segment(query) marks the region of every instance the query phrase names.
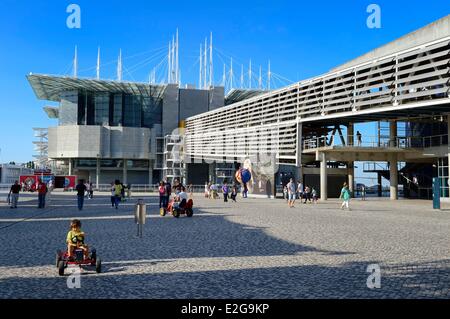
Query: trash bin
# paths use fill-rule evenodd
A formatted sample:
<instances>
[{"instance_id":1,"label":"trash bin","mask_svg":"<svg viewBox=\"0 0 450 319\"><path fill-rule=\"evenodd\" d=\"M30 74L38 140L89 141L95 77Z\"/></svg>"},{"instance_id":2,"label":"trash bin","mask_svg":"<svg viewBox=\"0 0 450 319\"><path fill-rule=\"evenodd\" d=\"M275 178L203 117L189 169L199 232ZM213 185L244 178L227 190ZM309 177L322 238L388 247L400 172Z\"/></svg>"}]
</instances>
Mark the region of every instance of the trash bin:
<instances>
[{"instance_id":1,"label":"trash bin","mask_svg":"<svg viewBox=\"0 0 450 319\"><path fill-rule=\"evenodd\" d=\"M135 220L136 224L140 225L144 225L146 221L146 204L145 204L143 199L139 199L135 207Z\"/></svg>"}]
</instances>

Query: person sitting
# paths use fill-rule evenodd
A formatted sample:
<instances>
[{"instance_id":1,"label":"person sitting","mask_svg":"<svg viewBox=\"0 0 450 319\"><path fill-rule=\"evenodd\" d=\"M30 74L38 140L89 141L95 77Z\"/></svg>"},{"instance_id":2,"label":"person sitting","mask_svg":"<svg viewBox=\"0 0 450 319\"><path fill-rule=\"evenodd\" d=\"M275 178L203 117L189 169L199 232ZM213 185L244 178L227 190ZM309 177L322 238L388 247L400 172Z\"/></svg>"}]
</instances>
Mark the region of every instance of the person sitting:
<instances>
[{"instance_id":1,"label":"person sitting","mask_svg":"<svg viewBox=\"0 0 450 319\"><path fill-rule=\"evenodd\" d=\"M188 196L186 192L185 193L185 188L183 185L181 188L181 191L177 194L176 199L175 201L179 203L177 205L176 203L175 209L182 209L186 206L188 198Z\"/></svg>"},{"instance_id":2,"label":"person sitting","mask_svg":"<svg viewBox=\"0 0 450 319\"><path fill-rule=\"evenodd\" d=\"M88 246L84 243L85 237L85 233L81 229L81 223L79 219L75 219L71 221L71 222L69 231L66 238L66 242L68 246L67 250L69 259L73 259L74 250L78 248L83 250L84 258L88 258L89 254L89 250Z\"/></svg>"}]
</instances>

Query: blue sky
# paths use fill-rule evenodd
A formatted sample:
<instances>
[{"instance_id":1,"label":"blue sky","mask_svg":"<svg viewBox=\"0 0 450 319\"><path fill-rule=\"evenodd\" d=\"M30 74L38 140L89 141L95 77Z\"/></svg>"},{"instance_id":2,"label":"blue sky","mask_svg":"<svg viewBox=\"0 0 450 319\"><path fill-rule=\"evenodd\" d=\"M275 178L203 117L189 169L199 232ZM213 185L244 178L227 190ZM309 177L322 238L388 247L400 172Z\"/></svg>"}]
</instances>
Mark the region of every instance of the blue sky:
<instances>
[{"instance_id":1,"label":"blue sky","mask_svg":"<svg viewBox=\"0 0 450 319\"><path fill-rule=\"evenodd\" d=\"M236 62L247 62L252 58L255 73L261 63L265 69L269 58L274 72L290 80L300 80L326 72L331 68L436 20L450 13L449 0L417 1L356 0L350 1L173 1L148 1L133 0L125 1L59 0L43 1L1 0L0 5L0 83L2 116L1 123L0 162L25 162L32 159L33 149L32 141L33 137L32 127L44 127L57 124L47 118L41 107L53 104L37 100L25 77L29 72L51 74L70 74L74 45L78 46L80 76L94 76L97 51L97 47L101 46L103 63L117 59L119 48L123 50L125 68L136 72L124 73L124 80L146 81L150 70L159 62L156 55L154 61L149 58L154 54L166 52L154 50L166 46L178 26L180 34L180 62L183 83L198 83L198 68L197 63L199 47L211 30L214 35L214 44L223 56L233 56ZM369 29L366 25L366 7L373 2L381 6L382 29ZM73 2L81 7L81 29L69 29L66 25L66 8ZM112 63L102 68L102 78L113 78L116 66ZM221 78L223 65L217 53L214 57L217 83ZM372 135L376 132L370 128L364 128L365 135ZM152 63L144 64L139 68L138 62L147 60ZM235 74L241 71L238 63L235 67ZM132 56L143 52L148 52L133 58Z\"/></svg>"}]
</instances>

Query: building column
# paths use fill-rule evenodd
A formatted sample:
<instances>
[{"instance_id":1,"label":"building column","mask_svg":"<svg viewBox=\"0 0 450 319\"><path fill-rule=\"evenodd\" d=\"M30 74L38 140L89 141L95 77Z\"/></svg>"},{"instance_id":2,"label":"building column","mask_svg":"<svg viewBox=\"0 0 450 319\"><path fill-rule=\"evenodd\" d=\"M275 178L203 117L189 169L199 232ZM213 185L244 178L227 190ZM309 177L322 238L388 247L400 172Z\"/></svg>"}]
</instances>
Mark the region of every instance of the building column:
<instances>
[{"instance_id":1,"label":"building column","mask_svg":"<svg viewBox=\"0 0 450 319\"><path fill-rule=\"evenodd\" d=\"M350 146L354 146L354 125L353 123L349 123L348 125L347 132L347 145Z\"/></svg>"},{"instance_id":2,"label":"building column","mask_svg":"<svg viewBox=\"0 0 450 319\"><path fill-rule=\"evenodd\" d=\"M354 162L347 162L347 166L348 184L350 192L354 192Z\"/></svg>"},{"instance_id":3,"label":"building column","mask_svg":"<svg viewBox=\"0 0 450 319\"><path fill-rule=\"evenodd\" d=\"M326 154L324 153L319 153L320 163L320 196L321 200L326 200L328 199L327 192L327 165Z\"/></svg>"},{"instance_id":4,"label":"building column","mask_svg":"<svg viewBox=\"0 0 450 319\"><path fill-rule=\"evenodd\" d=\"M148 178L149 176L148 182L149 180L148 184L151 185L153 184L153 167L152 162L154 161L150 160L149 159L149 164L148 175L149 173Z\"/></svg>"},{"instance_id":5,"label":"building column","mask_svg":"<svg viewBox=\"0 0 450 319\"><path fill-rule=\"evenodd\" d=\"M378 185L378 197L382 197L382 177L381 173L377 173Z\"/></svg>"},{"instance_id":6,"label":"building column","mask_svg":"<svg viewBox=\"0 0 450 319\"><path fill-rule=\"evenodd\" d=\"M67 160L69 161L68 164L69 169L68 167L69 170L69 176L72 176L72 169L73 171L72 164L72 159Z\"/></svg>"},{"instance_id":7,"label":"building column","mask_svg":"<svg viewBox=\"0 0 450 319\"><path fill-rule=\"evenodd\" d=\"M128 184L127 181L127 161L125 158L123 161L123 178L122 182L124 185Z\"/></svg>"},{"instance_id":8,"label":"building column","mask_svg":"<svg viewBox=\"0 0 450 319\"><path fill-rule=\"evenodd\" d=\"M392 159L393 160L390 160L390 198L392 200L397 200L398 198L398 174L397 159L395 154L393 154Z\"/></svg>"},{"instance_id":9,"label":"building column","mask_svg":"<svg viewBox=\"0 0 450 319\"><path fill-rule=\"evenodd\" d=\"M390 132L389 146L392 147L397 147L397 122L395 121L391 121L389 122L390 126L389 132Z\"/></svg>"},{"instance_id":10,"label":"building column","mask_svg":"<svg viewBox=\"0 0 450 319\"><path fill-rule=\"evenodd\" d=\"M96 163L96 187L97 191L99 190L100 178L100 158L97 158Z\"/></svg>"}]
</instances>

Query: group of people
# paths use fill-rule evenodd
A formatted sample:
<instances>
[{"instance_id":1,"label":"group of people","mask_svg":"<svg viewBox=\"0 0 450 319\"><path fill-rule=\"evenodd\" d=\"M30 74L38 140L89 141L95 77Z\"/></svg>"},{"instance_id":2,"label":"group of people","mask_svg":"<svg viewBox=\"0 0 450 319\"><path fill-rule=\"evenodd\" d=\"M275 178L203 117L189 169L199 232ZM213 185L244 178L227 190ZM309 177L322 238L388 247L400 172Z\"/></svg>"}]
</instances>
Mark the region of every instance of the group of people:
<instances>
[{"instance_id":1,"label":"group of people","mask_svg":"<svg viewBox=\"0 0 450 319\"><path fill-rule=\"evenodd\" d=\"M316 189L312 187L305 185L299 180L297 184L292 177L289 182L285 185L283 189L284 197L288 203L288 207L294 207L295 201L298 199L305 204L309 201L311 203L318 203L318 195Z\"/></svg>"},{"instance_id":2,"label":"group of people","mask_svg":"<svg viewBox=\"0 0 450 319\"><path fill-rule=\"evenodd\" d=\"M228 202L228 198L229 198L234 202L236 202L236 198L238 193L238 186L236 185L229 186L227 182L224 182L221 188L222 193L224 202ZM205 198L216 199L220 198L219 195L219 186L215 184L211 183L205 182L205 187L204 192ZM247 197L247 193L248 191L246 187L244 187L243 193L243 197L245 198Z\"/></svg>"},{"instance_id":3,"label":"group of people","mask_svg":"<svg viewBox=\"0 0 450 319\"><path fill-rule=\"evenodd\" d=\"M183 208L186 204L188 200L188 195L186 191L186 187L177 179L175 178L173 187L168 180L160 181L158 190L159 192L159 208L167 209L169 204L169 200L173 192L176 194L174 198L176 203L176 208ZM191 183L188 187L188 191L191 197L193 196L193 187Z\"/></svg>"},{"instance_id":4,"label":"group of people","mask_svg":"<svg viewBox=\"0 0 450 319\"><path fill-rule=\"evenodd\" d=\"M13 185L12 185L8 194L8 203L10 204L10 208L13 209L17 209L20 193L22 191L26 191L23 187L19 182L20 181L15 181ZM51 189L47 184L40 180L39 181L36 188L38 195L38 208L41 209L45 208L46 202L46 197L49 192Z\"/></svg>"}]
</instances>

